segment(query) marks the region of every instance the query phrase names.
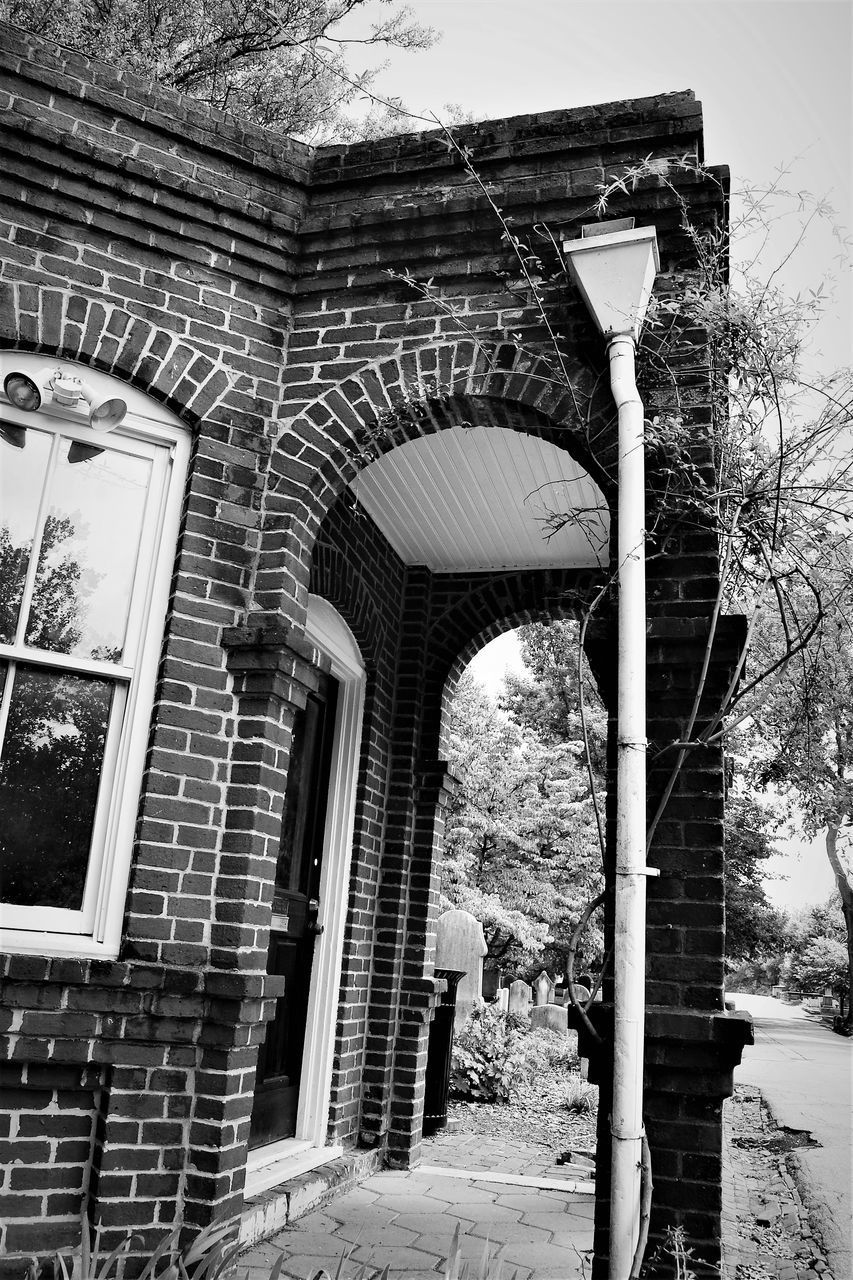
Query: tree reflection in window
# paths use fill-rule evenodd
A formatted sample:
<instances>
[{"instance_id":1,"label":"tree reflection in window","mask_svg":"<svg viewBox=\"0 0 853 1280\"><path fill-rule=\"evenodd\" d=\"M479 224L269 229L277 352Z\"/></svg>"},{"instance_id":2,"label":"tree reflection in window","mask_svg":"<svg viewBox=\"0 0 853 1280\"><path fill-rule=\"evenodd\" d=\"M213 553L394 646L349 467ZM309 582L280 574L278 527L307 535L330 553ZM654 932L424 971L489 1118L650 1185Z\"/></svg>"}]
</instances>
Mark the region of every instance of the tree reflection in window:
<instances>
[{"instance_id":1,"label":"tree reflection in window","mask_svg":"<svg viewBox=\"0 0 853 1280\"><path fill-rule=\"evenodd\" d=\"M82 903L113 690L112 681L18 664L16 669L0 767L0 879L3 901L19 905L37 905L79 909Z\"/></svg>"},{"instance_id":2,"label":"tree reflection in window","mask_svg":"<svg viewBox=\"0 0 853 1280\"><path fill-rule=\"evenodd\" d=\"M106 677L11 661L0 666L0 694L11 681L0 763L0 899L12 905L81 909L85 887L115 681ZM80 536L74 519L53 509L44 518L40 541L38 567L27 612L25 649L68 655L80 648L87 603L106 575L81 566L73 550L87 547L86 535ZM0 528L0 638L11 643L21 628L20 612L34 539L15 544L6 523ZM133 575L131 569L117 585L117 610L123 628ZM92 646L89 656L98 662L119 663L122 646ZM131 527L141 520L141 501L137 501ZM119 459L125 470L140 459ZM138 528L131 528L132 542L138 541ZM37 504L37 492L27 496Z\"/></svg>"},{"instance_id":3,"label":"tree reflection in window","mask_svg":"<svg viewBox=\"0 0 853 1280\"><path fill-rule=\"evenodd\" d=\"M74 537L74 526L67 517L60 518L50 515L45 520L40 559L51 566L36 579L31 607L27 641L32 647L49 649L58 653L70 653L80 639L79 615L81 567L72 556L63 553L63 545ZM9 529L5 526L0 529L0 635L13 639L17 629L23 586L32 549L31 542L16 547L12 545Z\"/></svg>"}]
</instances>

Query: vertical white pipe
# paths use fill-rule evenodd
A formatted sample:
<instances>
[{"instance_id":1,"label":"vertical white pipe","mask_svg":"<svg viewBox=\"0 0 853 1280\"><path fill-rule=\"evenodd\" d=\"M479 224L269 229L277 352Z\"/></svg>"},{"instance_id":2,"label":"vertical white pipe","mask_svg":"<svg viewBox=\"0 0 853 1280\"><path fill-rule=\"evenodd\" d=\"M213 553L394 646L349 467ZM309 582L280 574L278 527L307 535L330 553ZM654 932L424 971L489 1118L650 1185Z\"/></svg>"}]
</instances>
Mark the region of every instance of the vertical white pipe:
<instances>
[{"instance_id":1,"label":"vertical white pipe","mask_svg":"<svg viewBox=\"0 0 853 1280\"><path fill-rule=\"evenodd\" d=\"M609 342L611 387L618 410L619 452L618 473L618 639L617 812L614 961L614 1061L611 1142L610 1280L628 1280L639 1231L643 1082L645 991L646 820L646 752L645 549L643 407L636 387L633 337L619 334Z\"/></svg>"}]
</instances>

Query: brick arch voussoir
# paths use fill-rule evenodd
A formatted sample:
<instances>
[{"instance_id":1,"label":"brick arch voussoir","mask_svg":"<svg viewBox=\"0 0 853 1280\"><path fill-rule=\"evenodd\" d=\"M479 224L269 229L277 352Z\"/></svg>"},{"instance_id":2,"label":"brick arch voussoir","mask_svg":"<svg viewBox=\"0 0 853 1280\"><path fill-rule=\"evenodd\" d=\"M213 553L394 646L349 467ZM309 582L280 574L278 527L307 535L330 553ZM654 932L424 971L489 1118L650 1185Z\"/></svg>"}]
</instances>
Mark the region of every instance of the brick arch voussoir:
<instances>
[{"instance_id":1,"label":"brick arch voussoir","mask_svg":"<svg viewBox=\"0 0 853 1280\"><path fill-rule=\"evenodd\" d=\"M119 305L90 298L64 290L16 282L2 287L0 314L0 348L26 351L84 364L126 382L155 399L195 429L216 409L232 385L228 370L176 335L132 314Z\"/></svg>"},{"instance_id":2,"label":"brick arch voussoir","mask_svg":"<svg viewBox=\"0 0 853 1280\"><path fill-rule=\"evenodd\" d=\"M373 667L383 646L384 630L370 593L357 572L336 547L321 545L315 549L309 582L309 590L329 602L345 620L353 633L367 668Z\"/></svg>"},{"instance_id":3,"label":"brick arch voussoir","mask_svg":"<svg viewBox=\"0 0 853 1280\"><path fill-rule=\"evenodd\" d=\"M297 413L280 432L271 463L270 510L295 512L299 506L313 507L319 521L360 470L397 446L453 425L471 425L472 405L504 402L532 410L537 417L551 424L550 438L575 456L604 488L609 484L612 445L604 431L599 432L603 456L600 460L585 445L578 414L578 399L591 400L598 388L593 373L578 362L571 365L570 378L578 380L576 394L554 384L553 370L547 361L509 342L485 345L463 337L419 347L369 364L321 394ZM481 407L473 416L489 416L489 410Z\"/></svg>"},{"instance_id":4,"label":"brick arch voussoir","mask_svg":"<svg viewBox=\"0 0 853 1280\"><path fill-rule=\"evenodd\" d=\"M441 711L432 720L432 741L424 744L425 753L440 758L448 709L459 680L471 659L493 639L522 625L580 617L606 583L603 571L592 569L568 569L564 570L506 574L478 585L462 596L431 625L428 649L430 661L426 676L428 703Z\"/></svg>"}]
</instances>

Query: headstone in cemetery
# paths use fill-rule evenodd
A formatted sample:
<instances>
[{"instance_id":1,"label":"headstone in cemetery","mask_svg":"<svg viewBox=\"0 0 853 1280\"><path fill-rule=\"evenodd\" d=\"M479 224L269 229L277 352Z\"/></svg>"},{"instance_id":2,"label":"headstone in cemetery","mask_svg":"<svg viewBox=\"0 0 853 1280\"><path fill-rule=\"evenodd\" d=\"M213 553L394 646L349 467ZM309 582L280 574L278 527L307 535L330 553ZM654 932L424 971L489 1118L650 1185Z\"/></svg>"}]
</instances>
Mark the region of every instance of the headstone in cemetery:
<instances>
[{"instance_id":1,"label":"headstone in cemetery","mask_svg":"<svg viewBox=\"0 0 853 1280\"><path fill-rule=\"evenodd\" d=\"M574 989L575 997L580 1005L585 1006L590 997L590 991L588 987L580 983L574 983ZM567 1004L571 1003L568 994L568 987L567 990Z\"/></svg>"},{"instance_id":2,"label":"headstone in cemetery","mask_svg":"<svg viewBox=\"0 0 853 1280\"><path fill-rule=\"evenodd\" d=\"M501 988L497 993L497 1005L499 1010L504 1013L507 1013L509 1008L509 988Z\"/></svg>"},{"instance_id":3,"label":"headstone in cemetery","mask_svg":"<svg viewBox=\"0 0 853 1280\"><path fill-rule=\"evenodd\" d=\"M510 984L508 1002L508 1012L517 1016L527 1018L529 1014L532 993L528 984L521 979L517 979Z\"/></svg>"},{"instance_id":4,"label":"headstone in cemetery","mask_svg":"<svg viewBox=\"0 0 853 1280\"><path fill-rule=\"evenodd\" d=\"M530 1012L532 1030L543 1029L554 1031L563 1035L568 1035L568 1017L566 1008L555 1004L544 1004L533 1007Z\"/></svg>"},{"instance_id":5,"label":"headstone in cemetery","mask_svg":"<svg viewBox=\"0 0 853 1280\"><path fill-rule=\"evenodd\" d=\"M482 985L483 959L487 951L482 926L471 913L460 909L450 909L439 917L436 927L436 949L435 968L441 969L461 970L465 976L460 980L457 991L454 1025L457 1030L464 1024L474 1007L482 1003Z\"/></svg>"},{"instance_id":6,"label":"headstone in cemetery","mask_svg":"<svg viewBox=\"0 0 853 1280\"><path fill-rule=\"evenodd\" d=\"M554 983L546 971L542 971L533 984L534 996L534 1003L538 1006L544 1005L552 1002L555 988Z\"/></svg>"},{"instance_id":7,"label":"headstone in cemetery","mask_svg":"<svg viewBox=\"0 0 853 1280\"><path fill-rule=\"evenodd\" d=\"M494 1001L500 988L501 974L500 970L489 969L483 971L482 986L482 994L485 1001Z\"/></svg>"}]
</instances>

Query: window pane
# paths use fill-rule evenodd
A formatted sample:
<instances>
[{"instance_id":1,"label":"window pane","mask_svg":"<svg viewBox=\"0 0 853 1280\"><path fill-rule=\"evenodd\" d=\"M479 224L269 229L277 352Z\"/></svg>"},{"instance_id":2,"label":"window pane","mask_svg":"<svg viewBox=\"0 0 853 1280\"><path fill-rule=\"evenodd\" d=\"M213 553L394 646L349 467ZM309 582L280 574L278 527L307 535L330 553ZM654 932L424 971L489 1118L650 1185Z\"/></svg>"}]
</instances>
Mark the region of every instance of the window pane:
<instances>
[{"instance_id":1,"label":"window pane","mask_svg":"<svg viewBox=\"0 0 853 1280\"><path fill-rule=\"evenodd\" d=\"M124 648L129 605L138 556L145 499L151 472L151 461L106 449L85 449L64 439L51 485L51 502L43 534L35 590L26 632L26 643L49 651L120 661Z\"/></svg>"},{"instance_id":2,"label":"window pane","mask_svg":"<svg viewBox=\"0 0 853 1280\"><path fill-rule=\"evenodd\" d=\"M7 426L0 431L0 546L0 642L14 643L22 595L31 552L36 519L50 450L51 438L48 434L33 429Z\"/></svg>"},{"instance_id":3,"label":"window pane","mask_svg":"<svg viewBox=\"0 0 853 1280\"><path fill-rule=\"evenodd\" d=\"M0 766L0 896L8 903L79 909L82 904L108 720L114 688L111 681L50 671L21 665L16 669Z\"/></svg>"}]
</instances>

